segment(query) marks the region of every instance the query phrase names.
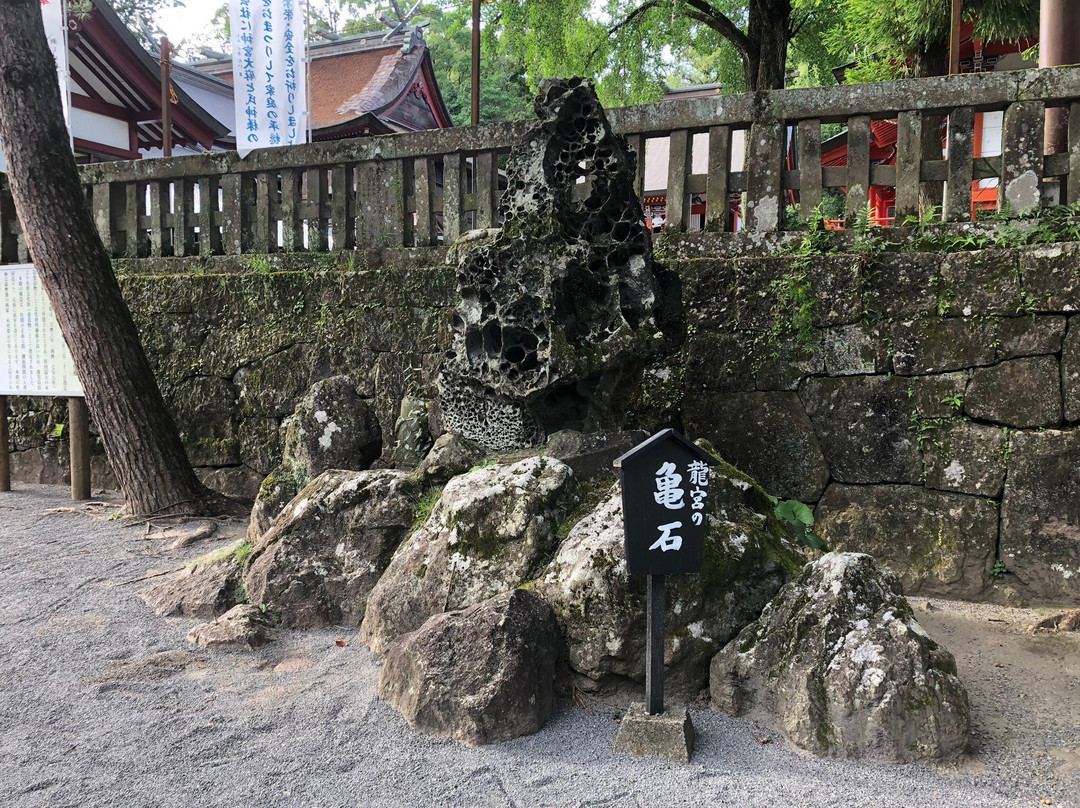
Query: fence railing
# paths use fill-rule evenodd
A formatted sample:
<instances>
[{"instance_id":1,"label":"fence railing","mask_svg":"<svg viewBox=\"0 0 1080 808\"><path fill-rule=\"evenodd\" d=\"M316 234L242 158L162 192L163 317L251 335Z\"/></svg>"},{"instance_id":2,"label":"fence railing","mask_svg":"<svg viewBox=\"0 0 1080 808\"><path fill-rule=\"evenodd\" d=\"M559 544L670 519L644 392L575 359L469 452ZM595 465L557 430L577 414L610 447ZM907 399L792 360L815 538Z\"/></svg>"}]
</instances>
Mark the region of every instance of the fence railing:
<instances>
[{"instance_id":1,"label":"fence railing","mask_svg":"<svg viewBox=\"0 0 1080 808\"><path fill-rule=\"evenodd\" d=\"M640 157L654 141L663 141L666 170L648 159L638 159L638 191L663 195L667 230L731 228L731 199L741 196L739 227L751 231L774 231L783 228L785 207L797 190L801 215L808 216L829 189L843 189L848 222L866 209L872 185L894 190L895 220L925 213L927 198L942 202L938 214L947 222L971 219L973 182L997 180L998 209L1019 212L1045 203L1044 180L1057 178L1061 202L1080 201L1080 67L1067 67L679 100L607 111L614 128L625 135ZM115 257L200 256L428 245L453 241L465 230L496 226L501 170L511 146L526 133L530 121L479 127L421 132L256 151L242 161L232 152L82 166L87 201L108 250ZM0 264L27 260L26 251L8 191L0 186ZM1070 109L1068 151L1043 155L1044 111L1052 106ZM976 158L976 115L1002 112L1000 155ZM822 125L846 126L846 165L822 165ZM873 121L896 121L895 158L871 160Z\"/></svg>"}]
</instances>

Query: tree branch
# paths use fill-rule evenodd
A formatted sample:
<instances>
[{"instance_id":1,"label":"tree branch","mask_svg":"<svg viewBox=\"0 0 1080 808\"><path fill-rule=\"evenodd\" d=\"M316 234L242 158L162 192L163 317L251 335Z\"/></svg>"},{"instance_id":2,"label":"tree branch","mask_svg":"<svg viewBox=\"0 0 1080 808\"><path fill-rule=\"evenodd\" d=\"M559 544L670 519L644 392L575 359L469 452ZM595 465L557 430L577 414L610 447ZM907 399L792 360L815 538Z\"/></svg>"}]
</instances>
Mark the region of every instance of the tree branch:
<instances>
[{"instance_id":1,"label":"tree branch","mask_svg":"<svg viewBox=\"0 0 1080 808\"><path fill-rule=\"evenodd\" d=\"M607 30L607 38L609 38L625 27L631 24L638 18L648 11L659 6L659 0L648 0L629 13L627 16ZM602 43L598 43L590 51L586 58L585 67L590 66L594 58L598 53Z\"/></svg>"},{"instance_id":2,"label":"tree branch","mask_svg":"<svg viewBox=\"0 0 1080 808\"><path fill-rule=\"evenodd\" d=\"M726 39L745 57L750 48L750 43L746 34L740 29L725 15L716 9L706 0L686 0L688 6L692 9L685 12L690 18L702 23L714 30Z\"/></svg>"}]
</instances>

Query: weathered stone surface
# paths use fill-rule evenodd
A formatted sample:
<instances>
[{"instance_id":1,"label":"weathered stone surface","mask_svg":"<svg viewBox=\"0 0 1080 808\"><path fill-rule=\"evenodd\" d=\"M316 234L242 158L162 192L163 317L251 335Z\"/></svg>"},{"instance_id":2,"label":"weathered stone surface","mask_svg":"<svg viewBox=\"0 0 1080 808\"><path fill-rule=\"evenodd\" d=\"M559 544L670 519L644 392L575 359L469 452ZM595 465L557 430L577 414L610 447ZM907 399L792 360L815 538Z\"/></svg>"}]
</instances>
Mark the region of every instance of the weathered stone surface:
<instances>
[{"instance_id":1,"label":"weathered stone surface","mask_svg":"<svg viewBox=\"0 0 1080 808\"><path fill-rule=\"evenodd\" d=\"M1074 312L1080 310L1080 273L1076 270L1080 261L1080 244L1070 243L1037 245L1019 252L1019 260L1023 286L1029 299L1039 311Z\"/></svg>"},{"instance_id":2,"label":"weathered stone surface","mask_svg":"<svg viewBox=\"0 0 1080 808\"><path fill-rule=\"evenodd\" d=\"M398 468L415 468L424 458L431 447L433 442L428 426L428 413L430 401L412 396L407 396L402 399L400 408L394 428L394 443L391 449L391 463Z\"/></svg>"},{"instance_id":3,"label":"weathered stone surface","mask_svg":"<svg viewBox=\"0 0 1080 808\"><path fill-rule=\"evenodd\" d=\"M752 480L725 463L714 468L710 488L711 502L703 570L697 575L669 576L665 625L665 688L670 697L688 702L695 699L705 685L709 658L762 610L788 574L800 568L801 554L789 544L763 491ZM552 605L567 643L570 666L580 677L578 687L594 688L613 675L643 681L645 672L646 589L644 576L628 576L624 554L621 494L618 487L571 531L537 585L537 592Z\"/></svg>"},{"instance_id":4,"label":"weathered stone surface","mask_svg":"<svg viewBox=\"0 0 1080 808\"><path fill-rule=\"evenodd\" d=\"M233 498L250 501L256 497L263 479L262 475L244 466L235 466L231 467L205 468L196 468L195 473L203 484L212 489Z\"/></svg>"},{"instance_id":5,"label":"weathered stone surface","mask_svg":"<svg viewBox=\"0 0 1080 808\"><path fill-rule=\"evenodd\" d=\"M248 417L241 420L238 429L239 452L241 462L262 475L268 474L282 462L282 449L283 441L279 433L279 421L275 418Z\"/></svg>"},{"instance_id":6,"label":"weathered stone surface","mask_svg":"<svg viewBox=\"0 0 1080 808\"><path fill-rule=\"evenodd\" d=\"M834 479L845 483L919 482L922 471L916 432L913 428L913 413L918 412L920 418L945 417L952 412L942 400L963 393L966 377L958 373L908 379L883 376L809 379L800 387L799 395L811 420Z\"/></svg>"},{"instance_id":7,"label":"weathered stone surface","mask_svg":"<svg viewBox=\"0 0 1080 808\"><path fill-rule=\"evenodd\" d=\"M229 647L242 647L253 649L263 646L273 640L273 622L257 607L247 604L240 604L210 622L196 626L187 635L188 641L200 646L212 648Z\"/></svg>"},{"instance_id":8,"label":"weathered stone surface","mask_svg":"<svg viewBox=\"0 0 1080 808\"><path fill-rule=\"evenodd\" d=\"M826 373L831 376L862 375L886 371L887 358L882 356L882 337L879 330L862 324L855 324L828 329L824 336L824 356Z\"/></svg>"},{"instance_id":9,"label":"weathered stone surface","mask_svg":"<svg viewBox=\"0 0 1080 808\"><path fill-rule=\"evenodd\" d=\"M231 383L224 379L204 376L183 380L167 397L167 401L173 412L177 413L177 424L191 463L196 466L231 466L240 462L235 413L237 394Z\"/></svg>"},{"instance_id":10,"label":"weathered stone surface","mask_svg":"<svg viewBox=\"0 0 1080 808\"><path fill-rule=\"evenodd\" d=\"M1071 602L1080 596L1080 450L1080 430L1069 431L1019 432L1012 434L1007 475L1002 506L1000 554L1009 572L1008 581L1032 602Z\"/></svg>"},{"instance_id":11,"label":"weathered stone surface","mask_svg":"<svg viewBox=\"0 0 1080 808\"><path fill-rule=\"evenodd\" d=\"M578 482L603 481L613 482L619 475L613 465L614 460L648 438L648 434L642 431L585 433L570 430L563 430L550 435L546 444L546 453L570 466Z\"/></svg>"},{"instance_id":12,"label":"weathered stone surface","mask_svg":"<svg viewBox=\"0 0 1080 808\"><path fill-rule=\"evenodd\" d=\"M609 428L617 422L610 398L623 369L643 359L658 346L655 310L658 288L653 269L650 237L635 190L635 160L624 139L612 133L589 81L549 79L542 83L536 109L540 122L512 151L507 169L507 191L499 207L505 225L492 242L470 249L459 261L458 278L461 300L454 315L452 342L436 383L447 430L464 435L493 451L538 445L545 433L561 429Z\"/></svg>"},{"instance_id":13,"label":"weathered stone surface","mask_svg":"<svg viewBox=\"0 0 1080 808\"><path fill-rule=\"evenodd\" d=\"M938 291L933 280L941 274L942 256L933 252L899 253L887 252L876 258L873 274L868 278L866 285L866 307L880 318L912 318L938 311Z\"/></svg>"},{"instance_id":14,"label":"weathered stone surface","mask_svg":"<svg viewBox=\"0 0 1080 808\"><path fill-rule=\"evenodd\" d=\"M802 345L788 338L776 344L759 335L724 332L718 333L697 333L688 340L685 379L686 389L695 393L703 389L725 392L764 390L795 390L803 378L810 375L819 375L825 372L825 354L821 344Z\"/></svg>"},{"instance_id":15,"label":"weathered stone surface","mask_svg":"<svg viewBox=\"0 0 1080 808\"><path fill-rule=\"evenodd\" d=\"M684 402L685 426L690 434L704 437L713 444L724 458L759 481L764 488L777 496L811 502L818 501L829 480L829 469L811 423L798 396L787 392L735 393L722 395L696 394Z\"/></svg>"},{"instance_id":16,"label":"weathered stone surface","mask_svg":"<svg viewBox=\"0 0 1080 808\"><path fill-rule=\"evenodd\" d=\"M997 349L996 356L997 361L1028 356L1055 354L1061 350L1066 328L1066 318L1061 316L1025 316L1005 318L998 321L996 332Z\"/></svg>"},{"instance_id":17,"label":"weathered stone surface","mask_svg":"<svg viewBox=\"0 0 1080 808\"><path fill-rule=\"evenodd\" d=\"M711 661L710 692L713 708L731 715L749 715L782 731L794 745L823 756L904 762L955 757L965 750L969 727L968 699L951 654L932 640L915 620L895 575L864 554L830 553L806 567L800 576L786 585L757 621L746 628Z\"/></svg>"},{"instance_id":18,"label":"weathered stone surface","mask_svg":"<svg viewBox=\"0 0 1080 808\"><path fill-rule=\"evenodd\" d=\"M995 358L994 337L994 323L984 318L976 317L943 318L928 317L920 319L897 322L892 328L893 360L894 371L901 375L915 375L950 371L993 364Z\"/></svg>"},{"instance_id":19,"label":"weathered stone surface","mask_svg":"<svg viewBox=\"0 0 1080 808\"><path fill-rule=\"evenodd\" d=\"M559 461L541 456L528 458L513 464L484 467L450 480L426 522L401 545L369 597L360 637L377 653L383 653L393 639L418 628L429 616L472 605L530 580L557 545L557 528L578 503L578 488L570 468Z\"/></svg>"},{"instance_id":20,"label":"weathered stone surface","mask_svg":"<svg viewBox=\"0 0 1080 808\"><path fill-rule=\"evenodd\" d=\"M927 487L993 498L1000 496L1005 476L1005 434L1001 428L964 421L943 424L924 433L925 440L923 455Z\"/></svg>"},{"instance_id":21,"label":"weathered stone surface","mask_svg":"<svg viewBox=\"0 0 1080 808\"><path fill-rule=\"evenodd\" d=\"M552 711L555 666L560 650L558 631L549 607L532 592L515 589L461 610L434 615L418 629L397 639L387 649L377 689L378 697L393 706L413 728L431 734L451 737L469 746L499 743L540 731Z\"/></svg>"},{"instance_id":22,"label":"weathered stone surface","mask_svg":"<svg viewBox=\"0 0 1080 808\"><path fill-rule=\"evenodd\" d=\"M348 376L336 376L316 383L298 405L287 429L284 452L285 460L303 480L310 480L329 469L365 470L382 452L382 436L377 418L368 403L358 394L356 381Z\"/></svg>"},{"instance_id":23,"label":"weathered stone surface","mask_svg":"<svg viewBox=\"0 0 1080 808\"><path fill-rule=\"evenodd\" d=\"M1062 399L1058 360L1052 356L1011 360L988 368L978 369L973 373L964 398L964 412L975 418L994 422L1017 428L1058 426L1062 419Z\"/></svg>"},{"instance_id":24,"label":"weathered stone surface","mask_svg":"<svg viewBox=\"0 0 1080 808\"><path fill-rule=\"evenodd\" d=\"M410 474L389 470L356 472L333 470L323 473L298 493L253 548L244 579L249 598L279 616L283 625L291 628L341 624L358 626L364 616L368 596L399 545L411 528L420 491Z\"/></svg>"},{"instance_id":25,"label":"weathered stone surface","mask_svg":"<svg viewBox=\"0 0 1080 808\"><path fill-rule=\"evenodd\" d=\"M958 494L932 491L916 486L889 485L855 486L832 484L827 490L815 513L815 528L833 550L867 553L887 564L901 577L905 592L964 599L976 599L988 586L996 546L998 514L995 502Z\"/></svg>"},{"instance_id":26,"label":"weathered stone surface","mask_svg":"<svg viewBox=\"0 0 1080 808\"><path fill-rule=\"evenodd\" d=\"M666 707L661 715L651 715L646 712L644 702L632 702L621 720L613 751L618 754L656 757L680 763L689 763L695 745L695 734L688 710L684 707Z\"/></svg>"},{"instance_id":27,"label":"weathered stone surface","mask_svg":"<svg viewBox=\"0 0 1080 808\"><path fill-rule=\"evenodd\" d=\"M1080 421L1080 317L1074 316L1069 319L1068 331L1064 341L1062 352L1062 387L1064 398L1064 411L1065 419L1070 422Z\"/></svg>"},{"instance_id":28,"label":"weathered stone surface","mask_svg":"<svg viewBox=\"0 0 1080 808\"><path fill-rule=\"evenodd\" d=\"M287 466L281 466L261 481L252 509L247 536L248 541L255 544L270 527L275 518L280 514L301 488L297 477Z\"/></svg>"},{"instance_id":29,"label":"weathered stone surface","mask_svg":"<svg viewBox=\"0 0 1080 808\"><path fill-rule=\"evenodd\" d=\"M160 616L180 616L200 618L211 618L224 612L242 599L241 558L237 553L245 542L238 540L225 547L197 559L174 576L139 593L141 598Z\"/></svg>"},{"instance_id":30,"label":"weathered stone surface","mask_svg":"<svg viewBox=\"0 0 1080 808\"><path fill-rule=\"evenodd\" d=\"M950 317L980 315L1012 316L1020 309L1022 301L1018 252L1010 249L986 249L972 252L955 252L942 255L940 274L931 285L937 296L937 311Z\"/></svg>"},{"instance_id":31,"label":"weathered stone surface","mask_svg":"<svg viewBox=\"0 0 1080 808\"><path fill-rule=\"evenodd\" d=\"M480 446L467 439L453 433L445 433L437 439L417 470L417 476L429 483L443 483L455 476L465 473L483 461L484 453Z\"/></svg>"}]
</instances>

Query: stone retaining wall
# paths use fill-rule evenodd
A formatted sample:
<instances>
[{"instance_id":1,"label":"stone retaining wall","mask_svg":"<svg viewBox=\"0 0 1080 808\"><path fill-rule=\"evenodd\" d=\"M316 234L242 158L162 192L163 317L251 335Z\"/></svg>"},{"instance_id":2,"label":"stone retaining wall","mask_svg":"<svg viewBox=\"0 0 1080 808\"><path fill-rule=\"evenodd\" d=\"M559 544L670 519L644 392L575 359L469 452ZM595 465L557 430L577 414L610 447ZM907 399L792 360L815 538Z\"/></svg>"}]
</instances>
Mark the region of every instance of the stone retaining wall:
<instances>
[{"instance_id":1,"label":"stone retaining wall","mask_svg":"<svg viewBox=\"0 0 1080 808\"><path fill-rule=\"evenodd\" d=\"M646 368L626 416L626 427L656 429L670 424L711 440L721 453L777 495L814 504L820 531L835 548L876 553L901 574L907 592L948 597L1073 601L1080 587L1080 244L940 254L912 252L718 259L684 257L689 250L672 251L669 265L680 275L687 336L681 349ZM281 457L281 423L313 382L337 373L352 372L378 411L384 435L391 435L400 400L409 393L429 393L456 295L454 272L438 249L307 257L300 255L142 260L120 266L124 288L167 397L176 412L194 463L212 486L249 497ZM67 416L62 401L16 399L14 472L17 480L63 481L66 446L53 427ZM111 483L99 451L95 461L95 487Z\"/></svg>"}]
</instances>

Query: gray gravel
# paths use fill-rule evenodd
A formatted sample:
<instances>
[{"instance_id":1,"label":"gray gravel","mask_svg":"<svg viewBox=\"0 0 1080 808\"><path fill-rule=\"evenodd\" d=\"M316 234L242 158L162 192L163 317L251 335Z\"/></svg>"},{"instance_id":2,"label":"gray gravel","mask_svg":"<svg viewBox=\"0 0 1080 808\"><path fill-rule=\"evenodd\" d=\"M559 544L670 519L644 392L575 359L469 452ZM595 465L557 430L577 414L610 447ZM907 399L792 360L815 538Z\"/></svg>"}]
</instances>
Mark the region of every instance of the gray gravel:
<instances>
[{"instance_id":1,"label":"gray gravel","mask_svg":"<svg viewBox=\"0 0 1080 808\"><path fill-rule=\"evenodd\" d=\"M809 759L788 749L782 739L748 721L727 719L702 708L692 710L699 744L690 766L615 756L610 752L617 727L612 708L596 703L590 712L563 702L542 733L496 747L471 749L411 732L395 712L372 695L379 664L350 630L282 633L276 642L255 652L209 652L190 647L184 638L196 620L156 618L135 594L141 584L121 584L155 569L167 569L218 544L214 540L178 553L147 555L161 549L140 538L143 530L79 513L45 513L70 504L62 487L20 486L0 497L0 804L3 808L89 806L551 806L1038 806L1042 797L1073 806L1077 788L1068 781L1044 783L1006 775L1009 767L984 747L979 759L940 771L924 766L893 766Z\"/></svg>"}]
</instances>

